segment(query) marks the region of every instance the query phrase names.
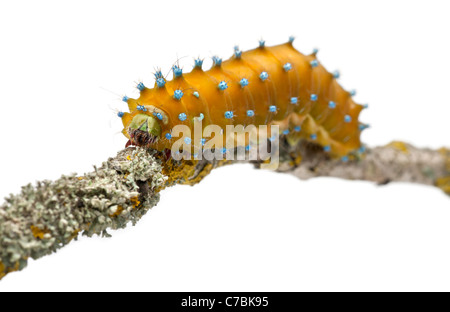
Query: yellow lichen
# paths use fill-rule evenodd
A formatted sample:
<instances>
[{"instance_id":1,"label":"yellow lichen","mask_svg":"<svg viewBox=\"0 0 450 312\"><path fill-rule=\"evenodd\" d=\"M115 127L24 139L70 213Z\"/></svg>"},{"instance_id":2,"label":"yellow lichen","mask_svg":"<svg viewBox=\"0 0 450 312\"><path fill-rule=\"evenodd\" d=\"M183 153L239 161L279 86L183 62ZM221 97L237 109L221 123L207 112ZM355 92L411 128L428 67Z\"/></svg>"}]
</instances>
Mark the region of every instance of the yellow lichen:
<instances>
[{"instance_id":1,"label":"yellow lichen","mask_svg":"<svg viewBox=\"0 0 450 312\"><path fill-rule=\"evenodd\" d=\"M438 187L444 191L446 193L450 195L450 176L448 176L446 177L438 178L435 183L437 187Z\"/></svg>"},{"instance_id":2,"label":"yellow lichen","mask_svg":"<svg viewBox=\"0 0 450 312\"><path fill-rule=\"evenodd\" d=\"M0 262L0 279L1 279L6 275L5 271L5 267L1 261Z\"/></svg>"},{"instance_id":3,"label":"yellow lichen","mask_svg":"<svg viewBox=\"0 0 450 312\"><path fill-rule=\"evenodd\" d=\"M300 154L296 155L295 154L291 154L292 159L291 160L289 163L290 166L292 167L296 167L301 164L302 158Z\"/></svg>"},{"instance_id":4,"label":"yellow lichen","mask_svg":"<svg viewBox=\"0 0 450 312\"><path fill-rule=\"evenodd\" d=\"M114 213L109 215L110 217L115 218L113 217L118 217L123 211L124 210L123 206L119 205L118 206L115 212ZM130 198L130 202L131 201L133 205L133 209L136 209L141 203L138 198L137 196Z\"/></svg>"},{"instance_id":5,"label":"yellow lichen","mask_svg":"<svg viewBox=\"0 0 450 312\"><path fill-rule=\"evenodd\" d=\"M43 239L45 234L50 233L50 231L46 229L42 230L40 228L33 225L31 225L30 228L34 237L36 238Z\"/></svg>"},{"instance_id":6,"label":"yellow lichen","mask_svg":"<svg viewBox=\"0 0 450 312\"><path fill-rule=\"evenodd\" d=\"M76 237L77 237L80 231L78 228L77 230L75 230L69 238L68 241L70 241L74 239Z\"/></svg>"},{"instance_id":7,"label":"yellow lichen","mask_svg":"<svg viewBox=\"0 0 450 312\"><path fill-rule=\"evenodd\" d=\"M116 211L112 214L110 214L110 217L115 217L119 216L122 212L123 211L123 207L120 205L119 205Z\"/></svg>"},{"instance_id":8,"label":"yellow lichen","mask_svg":"<svg viewBox=\"0 0 450 312\"><path fill-rule=\"evenodd\" d=\"M0 280L8 274L12 272L18 271L19 269L19 262L16 262L14 266L14 267L7 268L0 260Z\"/></svg>"},{"instance_id":9,"label":"yellow lichen","mask_svg":"<svg viewBox=\"0 0 450 312\"><path fill-rule=\"evenodd\" d=\"M448 175L440 178L436 179L435 183L437 187L441 188L444 192L450 195L450 149L444 148L440 148L439 151L445 161L445 165Z\"/></svg>"},{"instance_id":10,"label":"yellow lichen","mask_svg":"<svg viewBox=\"0 0 450 312\"><path fill-rule=\"evenodd\" d=\"M406 154L409 153L408 147L406 143L399 141L393 141L386 146L393 148L402 152Z\"/></svg>"},{"instance_id":11,"label":"yellow lichen","mask_svg":"<svg viewBox=\"0 0 450 312\"><path fill-rule=\"evenodd\" d=\"M137 196L135 197L130 198L130 200L133 204L133 209L139 206L141 202L139 200Z\"/></svg>"}]
</instances>

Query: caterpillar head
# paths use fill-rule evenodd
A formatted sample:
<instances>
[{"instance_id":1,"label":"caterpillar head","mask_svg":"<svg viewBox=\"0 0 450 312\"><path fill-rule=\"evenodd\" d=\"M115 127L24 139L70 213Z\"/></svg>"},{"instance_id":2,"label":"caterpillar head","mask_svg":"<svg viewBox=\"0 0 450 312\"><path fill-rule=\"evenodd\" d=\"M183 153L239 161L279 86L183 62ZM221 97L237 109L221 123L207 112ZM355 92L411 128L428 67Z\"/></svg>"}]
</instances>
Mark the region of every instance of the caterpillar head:
<instances>
[{"instance_id":1,"label":"caterpillar head","mask_svg":"<svg viewBox=\"0 0 450 312\"><path fill-rule=\"evenodd\" d=\"M147 147L151 144L155 143L159 138L161 134L161 127L158 121L154 118L146 114L140 114L135 115L129 125L128 133L133 144L139 146Z\"/></svg>"}]
</instances>

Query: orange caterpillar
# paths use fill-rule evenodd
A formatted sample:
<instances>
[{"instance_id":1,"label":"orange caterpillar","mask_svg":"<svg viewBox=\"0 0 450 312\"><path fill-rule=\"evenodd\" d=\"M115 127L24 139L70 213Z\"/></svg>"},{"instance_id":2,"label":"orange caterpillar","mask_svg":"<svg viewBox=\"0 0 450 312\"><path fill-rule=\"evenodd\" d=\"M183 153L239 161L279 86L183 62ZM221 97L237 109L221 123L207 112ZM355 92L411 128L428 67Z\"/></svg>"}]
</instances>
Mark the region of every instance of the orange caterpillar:
<instances>
[{"instance_id":1,"label":"orange caterpillar","mask_svg":"<svg viewBox=\"0 0 450 312\"><path fill-rule=\"evenodd\" d=\"M278 125L282 136L286 136L288 142L297 142L301 139L313 141L319 144L334 157L345 157L349 153L361 148L360 134L367 126L358 122L358 115L365 106L357 104L352 99L353 92L346 91L337 83L338 73L329 73L316 59L316 50L310 55L304 55L293 47L293 37L287 43L271 47L265 46L265 42L261 40L258 48L243 53L236 47L233 57L225 61L213 56L213 67L207 71L202 70L202 59L195 60L195 68L189 73L184 74L178 66L173 66L174 80L166 81L159 70L155 75L156 79L154 88L150 89L139 83L137 87L141 92L139 99L123 98L128 105L130 113L119 112L124 126L123 134L130 140L128 144L148 147L161 151L170 150L174 140L171 132L174 126L182 124L193 129L195 122L201 120L203 128L212 124L218 125L223 128L227 125L268 125ZM194 144L204 144L206 139L201 142L187 142Z\"/></svg>"}]
</instances>

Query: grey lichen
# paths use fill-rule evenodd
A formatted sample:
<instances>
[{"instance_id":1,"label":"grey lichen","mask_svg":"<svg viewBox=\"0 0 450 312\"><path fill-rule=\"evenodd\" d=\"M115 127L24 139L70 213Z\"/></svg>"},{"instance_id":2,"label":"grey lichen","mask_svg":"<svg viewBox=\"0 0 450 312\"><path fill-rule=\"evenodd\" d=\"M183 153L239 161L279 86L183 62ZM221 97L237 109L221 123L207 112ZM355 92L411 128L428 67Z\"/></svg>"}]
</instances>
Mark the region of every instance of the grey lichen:
<instances>
[{"instance_id":1,"label":"grey lichen","mask_svg":"<svg viewBox=\"0 0 450 312\"><path fill-rule=\"evenodd\" d=\"M124 228L130 220L133 225L151 208L156 205L159 199L159 194L154 191L165 183L166 177L161 173L162 169L159 161L147 150L139 148L134 149L130 148L120 152L115 158L111 158L94 171L83 176L71 175L66 175L55 181L45 181L39 182L34 186L30 184L23 187L20 194L9 196L0 208L0 267L4 267L0 275L0 279L4 271L21 269L26 266L28 258L36 259L56 251L78 236L80 232L88 236L95 234L108 236L107 229L115 229Z\"/></svg>"},{"instance_id":2,"label":"grey lichen","mask_svg":"<svg viewBox=\"0 0 450 312\"><path fill-rule=\"evenodd\" d=\"M321 147L311 143L303 142L293 147L286 145L281 146L281 163L278 171L292 174L301 179L308 179L316 177L335 177L345 179L371 181L381 185L391 182L406 182L437 186L449 194L450 168L448 164L450 157L447 149L436 150L425 148L418 148L404 142L394 141L387 145L372 148L366 147L364 153L353 153L347 162L340 159L331 159ZM293 163L291 155L301 155L301 160L298 165Z\"/></svg>"}]
</instances>

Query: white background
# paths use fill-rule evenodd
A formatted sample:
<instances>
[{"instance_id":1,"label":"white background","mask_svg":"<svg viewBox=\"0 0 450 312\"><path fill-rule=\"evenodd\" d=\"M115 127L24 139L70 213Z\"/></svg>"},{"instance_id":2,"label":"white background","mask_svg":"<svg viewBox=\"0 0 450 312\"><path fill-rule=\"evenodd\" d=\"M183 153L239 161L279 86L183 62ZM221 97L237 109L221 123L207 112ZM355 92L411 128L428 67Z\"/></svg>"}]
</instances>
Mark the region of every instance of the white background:
<instances>
[{"instance_id":1,"label":"white background","mask_svg":"<svg viewBox=\"0 0 450 312\"><path fill-rule=\"evenodd\" d=\"M235 43L245 50L256 46L262 36L269 45L285 42L290 35L297 36L295 46L304 53L320 47L319 59L329 70L340 69L343 88L357 89L356 101L371 105L360 119L373 125L363 136L363 141L372 146L398 139L423 147L437 148L450 143L450 101L448 89L450 80L449 5L446 1L229 1L1 1L0 6L0 176L0 196L18 192L23 184L44 179L55 179L64 173L89 171L122 148L126 142L116 112L125 108L121 95L137 96L136 83L140 81L152 86L154 68L161 67L165 73L179 56L186 72L190 70L194 56L211 57L214 53L228 59ZM439 189L408 184L392 184L381 188L366 182L351 182L328 178L301 181L291 176L255 170L250 166L241 165L218 169L196 187L178 186L162 191L160 203L134 227L114 232L112 239L84 238L70 244L55 254L31 262L24 271L9 275L0 282L0 290L77 290L108 291L112 290L189 291L374 291L450 290L450 200Z\"/></svg>"}]
</instances>

